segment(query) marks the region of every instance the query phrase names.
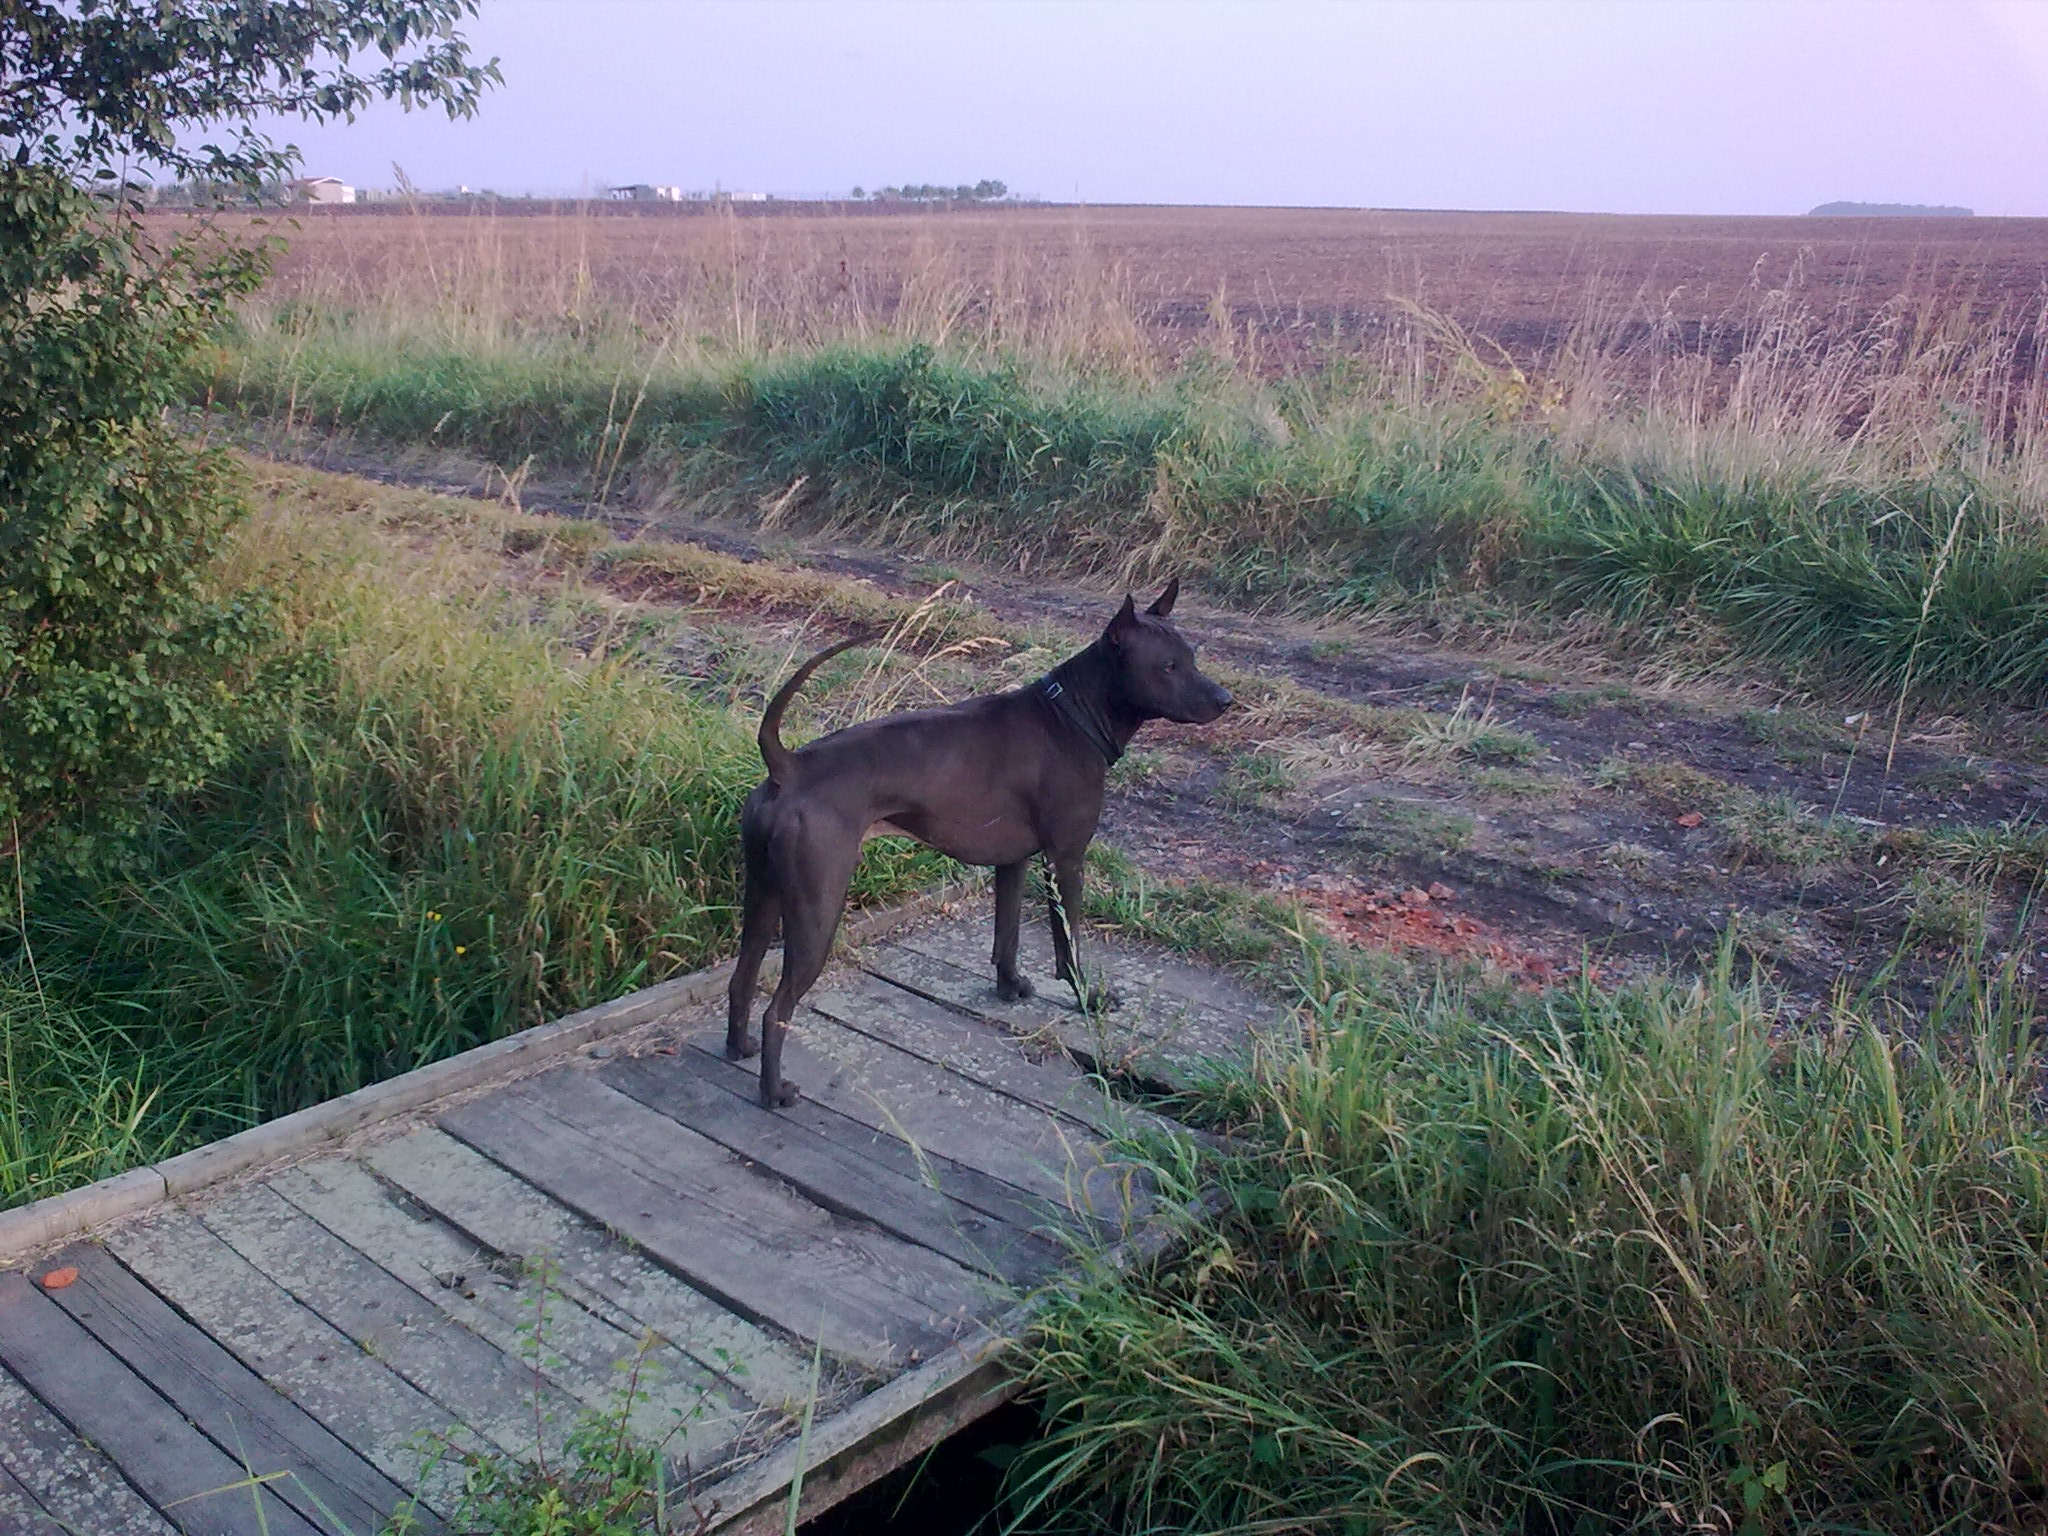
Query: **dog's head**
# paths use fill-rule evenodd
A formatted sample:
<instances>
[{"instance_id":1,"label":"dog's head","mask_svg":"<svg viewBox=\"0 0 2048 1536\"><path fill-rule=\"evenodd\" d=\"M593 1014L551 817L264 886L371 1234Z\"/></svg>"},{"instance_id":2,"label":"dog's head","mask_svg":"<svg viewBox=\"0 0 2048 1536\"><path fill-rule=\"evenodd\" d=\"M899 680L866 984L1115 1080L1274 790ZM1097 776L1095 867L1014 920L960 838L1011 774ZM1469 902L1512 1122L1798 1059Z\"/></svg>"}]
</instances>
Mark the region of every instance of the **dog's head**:
<instances>
[{"instance_id":1,"label":"dog's head","mask_svg":"<svg viewBox=\"0 0 2048 1536\"><path fill-rule=\"evenodd\" d=\"M1102 635L1103 647L1115 667L1123 697L1145 717L1201 725L1214 720L1233 702L1231 693L1199 670L1193 649L1169 619L1179 589L1177 576L1148 608L1140 613L1129 595Z\"/></svg>"}]
</instances>

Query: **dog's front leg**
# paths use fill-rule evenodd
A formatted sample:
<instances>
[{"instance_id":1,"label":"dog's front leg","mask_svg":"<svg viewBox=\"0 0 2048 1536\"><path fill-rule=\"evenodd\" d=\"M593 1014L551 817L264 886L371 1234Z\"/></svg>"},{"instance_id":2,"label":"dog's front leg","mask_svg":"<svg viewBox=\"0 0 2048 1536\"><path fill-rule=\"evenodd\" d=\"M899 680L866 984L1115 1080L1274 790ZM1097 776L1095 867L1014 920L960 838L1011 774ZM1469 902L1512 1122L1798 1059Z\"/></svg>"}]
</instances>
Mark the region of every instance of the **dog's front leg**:
<instances>
[{"instance_id":1,"label":"dog's front leg","mask_svg":"<svg viewBox=\"0 0 2048 1536\"><path fill-rule=\"evenodd\" d=\"M1022 903L1029 859L996 866L993 960L996 971L998 996L1007 1003L1033 997L1035 988L1019 970L1018 959Z\"/></svg>"},{"instance_id":2,"label":"dog's front leg","mask_svg":"<svg viewBox=\"0 0 2048 1536\"><path fill-rule=\"evenodd\" d=\"M1055 950L1057 978L1073 987L1084 1011L1095 1012L1115 1008L1120 1000L1107 986L1089 983L1078 956L1079 928L1085 881L1085 849L1068 856L1054 855L1054 891L1049 902L1049 921Z\"/></svg>"}]
</instances>

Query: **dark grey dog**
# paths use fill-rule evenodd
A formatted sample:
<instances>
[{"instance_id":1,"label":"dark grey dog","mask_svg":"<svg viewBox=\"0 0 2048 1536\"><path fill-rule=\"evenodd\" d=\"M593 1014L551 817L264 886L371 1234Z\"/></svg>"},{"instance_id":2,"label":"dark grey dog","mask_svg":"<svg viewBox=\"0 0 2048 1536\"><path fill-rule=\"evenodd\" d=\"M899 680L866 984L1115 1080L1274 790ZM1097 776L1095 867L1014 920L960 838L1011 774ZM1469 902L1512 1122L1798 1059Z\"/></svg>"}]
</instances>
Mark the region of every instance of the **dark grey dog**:
<instances>
[{"instance_id":1,"label":"dark grey dog","mask_svg":"<svg viewBox=\"0 0 2048 1536\"><path fill-rule=\"evenodd\" d=\"M792 1103L799 1090L780 1076L781 1044L787 1021L825 965L864 837L872 830L904 833L960 861L995 867L995 964L998 994L1006 1001L1029 997L1034 989L1017 968L1020 915L1027 860L1041 851L1052 861L1058 900L1049 913L1059 980L1083 984L1064 915L1081 911L1085 851L1098 825L1107 771L1148 719L1207 724L1231 704L1231 693L1200 672L1192 648L1168 619L1178 591L1177 578L1143 614L1129 596L1097 640L1032 685L943 708L890 714L829 734L792 753L780 740L780 719L795 694L823 661L864 641L844 641L806 660L769 703L757 738L769 777L747 799L741 817L745 886L741 948L730 987L727 1056L737 1060L761 1051L761 1100L770 1107ZM784 937L784 966L757 1041L747 1028L758 972L779 923Z\"/></svg>"}]
</instances>

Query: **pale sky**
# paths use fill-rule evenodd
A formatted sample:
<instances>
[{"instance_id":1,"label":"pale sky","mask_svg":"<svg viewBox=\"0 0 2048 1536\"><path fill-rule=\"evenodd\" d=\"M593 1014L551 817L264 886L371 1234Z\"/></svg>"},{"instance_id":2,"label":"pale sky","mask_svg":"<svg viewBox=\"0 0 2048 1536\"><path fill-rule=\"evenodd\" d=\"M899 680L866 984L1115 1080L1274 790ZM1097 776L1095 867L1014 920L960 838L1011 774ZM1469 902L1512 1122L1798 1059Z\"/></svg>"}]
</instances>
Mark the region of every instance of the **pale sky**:
<instances>
[{"instance_id":1,"label":"pale sky","mask_svg":"<svg viewBox=\"0 0 2048 1536\"><path fill-rule=\"evenodd\" d=\"M1983 214L2048 216L2048 0L1078 0L487 0L469 32L481 55L499 55L506 81L469 124L379 105L353 125L283 130L306 150L307 172L388 187L396 161L416 185L576 195L626 181L795 193L1001 178L1015 191L1059 200L1723 214L1798 213L1830 199L1964 204Z\"/></svg>"}]
</instances>

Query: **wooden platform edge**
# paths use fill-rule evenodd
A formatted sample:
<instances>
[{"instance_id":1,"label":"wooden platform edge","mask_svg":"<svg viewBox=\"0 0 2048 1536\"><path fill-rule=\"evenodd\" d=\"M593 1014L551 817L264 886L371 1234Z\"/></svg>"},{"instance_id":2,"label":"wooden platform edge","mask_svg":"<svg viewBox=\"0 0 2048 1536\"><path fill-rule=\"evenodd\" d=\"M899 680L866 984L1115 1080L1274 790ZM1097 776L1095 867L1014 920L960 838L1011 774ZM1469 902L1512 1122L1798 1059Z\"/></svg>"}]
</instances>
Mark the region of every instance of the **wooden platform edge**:
<instances>
[{"instance_id":1,"label":"wooden platform edge","mask_svg":"<svg viewBox=\"0 0 2048 1536\"><path fill-rule=\"evenodd\" d=\"M264 1123L222 1140L0 1213L0 1268L236 1174L332 1144L348 1135L424 1107L450 1095L493 1082L717 996L729 982L733 962L669 980ZM857 915L842 926L840 943L851 948L885 938L939 911L971 890L963 883L947 883L891 907Z\"/></svg>"},{"instance_id":2,"label":"wooden platform edge","mask_svg":"<svg viewBox=\"0 0 2048 1536\"><path fill-rule=\"evenodd\" d=\"M809 1444L788 1443L748 1471L711 1490L710 1536L780 1536L786 1529L789 1486L803 1472L797 1523L810 1520L904 1465L934 1445L1009 1401L1019 1389L1000 1358L1012 1341L1011 1330L1024 1322L1014 1313L994 1324L1001 1332L970 1351L952 1353L901 1374L848 1409L815 1426Z\"/></svg>"},{"instance_id":3,"label":"wooden platform edge","mask_svg":"<svg viewBox=\"0 0 2048 1536\"><path fill-rule=\"evenodd\" d=\"M797 1523L807 1522L901 1467L931 1447L1011 1400L1020 1388L1002 1358L1045 1305L1041 1296L1019 1303L991 1325L990 1336L971 1349L955 1350L899 1375L851 1407L815 1427L809 1443L789 1442L749 1469L705 1491L712 1503L705 1536L781 1536L787 1525L789 1488L802 1473ZM1219 1213L1225 1201L1221 1191L1212 1191L1193 1203L1171 1211L1102 1256L1120 1270L1156 1261L1173 1251L1186 1227Z\"/></svg>"}]
</instances>

